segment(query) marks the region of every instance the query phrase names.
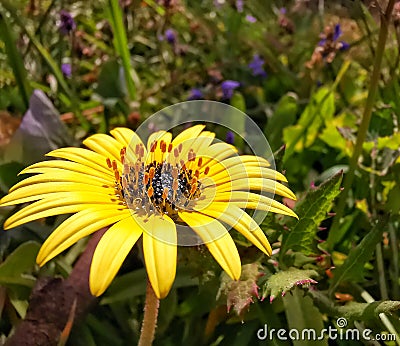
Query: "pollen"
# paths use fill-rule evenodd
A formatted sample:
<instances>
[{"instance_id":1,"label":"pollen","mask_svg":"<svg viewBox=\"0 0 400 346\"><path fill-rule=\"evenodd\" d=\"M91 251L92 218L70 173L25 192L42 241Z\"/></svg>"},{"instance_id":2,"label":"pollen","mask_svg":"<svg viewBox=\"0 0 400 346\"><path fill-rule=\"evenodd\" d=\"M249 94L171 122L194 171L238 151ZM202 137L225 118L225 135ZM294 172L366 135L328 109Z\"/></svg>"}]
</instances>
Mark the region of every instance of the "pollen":
<instances>
[{"instance_id":1,"label":"pollen","mask_svg":"<svg viewBox=\"0 0 400 346\"><path fill-rule=\"evenodd\" d=\"M202 161L201 157L196 160L196 154L194 150L190 148L184 155L182 144L175 146L171 143L167 143L163 140L159 141L153 141L150 146L149 161L145 158L143 145L136 145L133 150L135 161L131 162L128 161L127 149L123 148L120 153L122 166L121 173L117 170L118 166L116 161L107 158L107 166L112 169L116 180L116 193L127 206L133 210L148 213L157 211L163 214L167 214L174 219L177 219L179 210L190 208L191 202L195 202L200 196L202 187L200 180L200 168L202 165Z\"/></svg>"}]
</instances>

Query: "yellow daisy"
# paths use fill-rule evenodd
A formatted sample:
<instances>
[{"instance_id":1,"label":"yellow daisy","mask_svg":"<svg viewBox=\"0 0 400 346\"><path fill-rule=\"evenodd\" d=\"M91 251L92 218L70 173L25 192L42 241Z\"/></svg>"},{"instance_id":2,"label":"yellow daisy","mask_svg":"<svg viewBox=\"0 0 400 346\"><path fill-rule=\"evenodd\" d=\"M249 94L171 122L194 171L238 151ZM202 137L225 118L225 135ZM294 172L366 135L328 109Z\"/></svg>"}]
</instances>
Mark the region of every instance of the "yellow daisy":
<instances>
[{"instance_id":1,"label":"yellow daisy","mask_svg":"<svg viewBox=\"0 0 400 346\"><path fill-rule=\"evenodd\" d=\"M99 296L107 289L134 244L142 237L144 260L150 282L158 298L164 298L168 293L174 281L176 270L178 236L177 225L188 225L207 247L215 259L232 279L238 280L242 271L238 251L226 226L234 228L267 255L271 255L271 247L265 235L258 225L243 209L255 209L296 216L292 210L271 198L256 192L274 193L295 200L293 192L278 181L287 181L282 174L270 168L267 159L250 155L238 156L235 147L225 143L213 143L215 133L204 131L205 125L196 125L182 132L173 139L171 133L164 131L153 133L145 146L135 132L126 128L117 128L111 131L112 136L101 134L92 135L83 142L88 149L71 147L54 150L47 155L58 159L35 163L20 173L36 173L12 187L7 195L0 200L0 206L32 202L6 220L4 228L9 229L34 220L54 215L74 213L56 228L42 246L36 261L41 266L84 237L104 227L110 226L96 247L90 270L90 288L93 295Z\"/></svg>"}]
</instances>

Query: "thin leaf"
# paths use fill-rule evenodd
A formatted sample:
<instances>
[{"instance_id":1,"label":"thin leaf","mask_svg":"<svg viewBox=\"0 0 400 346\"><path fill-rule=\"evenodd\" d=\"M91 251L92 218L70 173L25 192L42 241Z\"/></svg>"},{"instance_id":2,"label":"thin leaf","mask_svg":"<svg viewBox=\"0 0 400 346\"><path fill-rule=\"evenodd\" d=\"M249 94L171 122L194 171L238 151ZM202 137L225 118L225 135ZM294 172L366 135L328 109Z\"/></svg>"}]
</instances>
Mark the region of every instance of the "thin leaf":
<instances>
[{"instance_id":1,"label":"thin leaf","mask_svg":"<svg viewBox=\"0 0 400 346\"><path fill-rule=\"evenodd\" d=\"M316 337L320 336L324 326L322 315L314 305L312 300L309 296L305 296L303 292L299 289L295 289L291 294L286 295L283 299L287 321L290 330L297 330L300 334L307 330L311 334L304 334L311 336L307 341L307 338L293 341L293 346L306 346L310 344L310 340L313 340L312 345L322 346L328 345L328 341L325 339L320 340Z\"/></svg>"},{"instance_id":2,"label":"thin leaf","mask_svg":"<svg viewBox=\"0 0 400 346\"><path fill-rule=\"evenodd\" d=\"M131 72L132 66L131 67L130 53L128 47L128 42L123 20L122 13L118 0L109 0L109 4L110 20L114 35L114 46L121 58L125 76L128 93L130 100L133 101L136 99L136 90L135 85L132 78Z\"/></svg>"},{"instance_id":3,"label":"thin leaf","mask_svg":"<svg viewBox=\"0 0 400 346\"><path fill-rule=\"evenodd\" d=\"M363 280L364 266L370 260L375 249L376 244L381 241L386 222L384 220L376 223L372 229L362 240L355 249L351 250L343 265L333 271L334 276L331 282L329 293L333 294L338 286L345 281L359 281Z\"/></svg>"},{"instance_id":4,"label":"thin leaf","mask_svg":"<svg viewBox=\"0 0 400 346\"><path fill-rule=\"evenodd\" d=\"M7 54L8 61L13 71L16 82L20 91L26 110L29 106L29 97L31 93L31 89L27 81L27 75L23 60L22 61L21 55L18 51L16 47L16 42L13 34L10 28L10 26L5 16L0 12L0 36L4 42L5 47Z\"/></svg>"}]
</instances>

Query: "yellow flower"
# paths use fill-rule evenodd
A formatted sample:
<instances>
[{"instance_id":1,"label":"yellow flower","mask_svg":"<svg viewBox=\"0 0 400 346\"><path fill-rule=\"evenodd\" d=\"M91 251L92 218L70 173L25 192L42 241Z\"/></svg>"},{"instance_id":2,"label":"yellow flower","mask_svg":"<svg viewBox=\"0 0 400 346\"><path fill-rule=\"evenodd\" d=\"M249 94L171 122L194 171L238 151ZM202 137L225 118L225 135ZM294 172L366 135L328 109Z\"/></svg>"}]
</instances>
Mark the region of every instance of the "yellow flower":
<instances>
[{"instance_id":1,"label":"yellow flower","mask_svg":"<svg viewBox=\"0 0 400 346\"><path fill-rule=\"evenodd\" d=\"M5 221L4 228L9 229L31 221L58 214L74 213L53 231L41 248L36 261L41 266L84 237L104 227L110 226L96 247L90 271L90 288L93 295L101 295L108 287L131 249L141 236L145 263L149 279L156 294L160 299L167 295L174 281L176 270L178 235L177 226L188 225L208 248L215 259L232 279L238 280L242 271L238 251L225 225L234 228L267 255L271 255L271 248L265 235L258 225L243 209L258 209L297 217L292 210L271 198L251 191L274 193L295 200L295 196L288 188L277 181L287 181L283 175L269 167L268 160L250 155L238 156L235 147L225 143L212 143L216 134L204 130L204 125L196 125L182 132L172 140L170 132L160 131L150 135L146 148L136 133L126 128L117 128L111 131L113 137L103 134L95 134L83 142L91 150L80 148L65 148L52 151L48 155L62 160L50 160L33 164L20 173L39 173L23 180L11 188L9 194L0 200L0 206L34 202L20 210Z\"/></svg>"}]
</instances>

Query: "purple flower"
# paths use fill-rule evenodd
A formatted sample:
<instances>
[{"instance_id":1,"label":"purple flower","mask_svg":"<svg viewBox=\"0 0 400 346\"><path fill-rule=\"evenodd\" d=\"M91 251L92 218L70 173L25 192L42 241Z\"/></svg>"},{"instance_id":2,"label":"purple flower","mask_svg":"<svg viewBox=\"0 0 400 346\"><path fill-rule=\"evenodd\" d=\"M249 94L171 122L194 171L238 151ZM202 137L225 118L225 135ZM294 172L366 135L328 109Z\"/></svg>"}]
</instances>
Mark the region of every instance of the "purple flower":
<instances>
[{"instance_id":1,"label":"purple flower","mask_svg":"<svg viewBox=\"0 0 400 346\"><path fill-rule=\"evenodd\" d=\"M258 54L256 54L253 56L253 60L248 64L248 66L252 71L252 75L255 76L259 76L265 78L267 75L263 67L263 66L265 62Z\"/></svg>"},{"instance_id":2,"label":"purple flower","mask_svg":"<svg viewBox=\"0 0 400 346\"><path fill-rule=\"evenodd\" d=\"M341 46L340 49L342 51L346 50L350 48L350 44L344 41L340 41Z\"/></svg>"},{"instance_id":3,"label":"purple flower","mask_svg":"<svg viewBox=\"0 0 400 346\"><path fill-rule=\"evenodd\" d=\"M69 78L70 76L71 78L72 72L72 67L70 63L63 63L61 66L61 70L65 77Z\"/></svg>"},{"instance_id":4,"label":"purple flower","mask_svg":"<svg viewBox=\"0 0 400 346\"><path fill-rule=\"evenodd\" d=\"M237 10L239 13L243 12L243 9L244 5L243 0L236 0L236 6Z\"/></svg>"},{"instance_id":5,"label":"purple flower","mask_svg":"<svg viewBox=\"0 0 400 346\"><path fill-rule=\"evenodd\" d=\"M175 44L176 40L176 34L174 30L172 29L167 29L165 32L165 37L168 43L173 44Z\"/></svg>"},{"instance_id":6,"label":"purple flower","mask_svg":"<svg viewBox=\"0 0 400 346\"><path fill-rule=\"evenodd\" d=\"M285 7L281 7L283 8L280 8L279 12L281 15L285 15L287 13L287 9Z\"/></svg>"},{"instance_id":7,"label":"purple flower","mask_svg":"<svg viewBox=\"0 0 400 346\"><path fill-rule=\"evenodd\" d=\"M228 131L226 135L226 143L231 144L235 143L234 142L235 135L234 134L232 131Z\"/></svg>"},{"instance_id":8,"label":"purple flower","mask_svg":"<svg viewBox=\"0 0 400 346\"><path fill-rule=\"evenodd\" d=\"M188 98L188 100L193 100L202 99L203 97L203 93L200 89L196 88L192 88L190 92L190 94Z\"/></svg>"},{"instance_id":9,"label":"purple flower","mask_svg":"<svg viewBox=\"0 0 400 346\"><path fill-rule=\"evenodd\" d=\"M330 40L337 44L338 49L342 51L349 49L350 45L347 42L343 41L338 41L342 34L342 30L341 29L340 24L336 24L334 28L334 30ZM319 41L318 46L324 46L327 42L328 39L326 37Z\"/></svg>"},{"instance_id":10,"label":"purple flower","mask_svg":"<svg viewBox=\"0 0 400 346\"><path fill-rule=\"evenodd\" d=\"M223 94L223 98L226 99L231 99L233 95L234 90L240 86L240 83L237 81L231 80L227 80L221 83L221 87Z\"/></svg>"},{"instance_id":11,"label":"purple flower","mask_svg":"<svg viewBox=\"0 0 400 346\"><path fill-rule=\"evenodd\" d=\"M342 33L341 29L340 24L336 24L334 30L333 40L335 41L339 39L338 38L342 35Z\"/></svg>"},{"instance_id":12,"label":"purple flower","mask_svg":"<svg viewBox=\"0 0 400 346\"><path fill-rule=\"evenodd\" d=\"M71 13L68 12L64 10L61 10L59 14L60 16L60 21L58 25L59 29L62 34L67 35L71 32L76 29L76 24L71 14Z\"/></svg>"},{"instance_id":13,"label":"purple flower","mask_svg":"<svg viewBox=\"0 0 400 346\"><path fill-rule=\"evenodd\" d=\"M251 23L255 23L257 20L254 16L250 15L246 15L245 19L247 19L245 20Z\"/></svg>"}]
</instances>

